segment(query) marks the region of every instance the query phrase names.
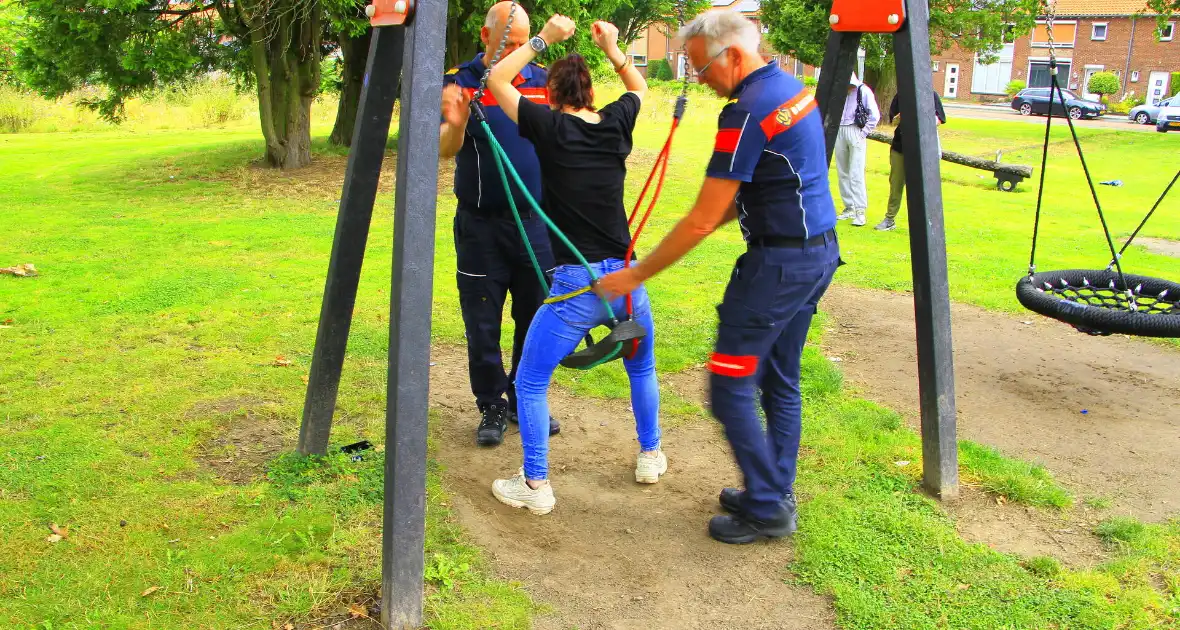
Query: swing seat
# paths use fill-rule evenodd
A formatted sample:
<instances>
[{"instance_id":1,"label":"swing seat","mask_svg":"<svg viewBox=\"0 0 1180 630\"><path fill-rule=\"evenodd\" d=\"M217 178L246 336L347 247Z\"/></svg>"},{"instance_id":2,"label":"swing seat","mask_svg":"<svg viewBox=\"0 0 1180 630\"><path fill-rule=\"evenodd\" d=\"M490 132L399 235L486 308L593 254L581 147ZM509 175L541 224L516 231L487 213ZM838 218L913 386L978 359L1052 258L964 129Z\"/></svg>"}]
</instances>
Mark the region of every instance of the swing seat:
<instances>
[{"instance_id":1,"label":"swing seat","mask_svg":"<svg viewBox=\"0 0 1180 630\"><path fill-rule=\"evenodd\" d=\"M1045 316L1070 324L1082 332L1093 335L1120 334L1151 337L1180 338L1180 284L1149 277L1124 274L1128 287L1119 283L1119 274L1113 270L1064 270L1037 273L1020 279L1016 287L1017 298L1024 307ZM1130 301L1127 288L1131 289L1134 305Z\"/></svg>"},{"instance_id":2,"label":"swing seat","mask_svg":"<svg viewBox=\"0 0 1180 630\"><path fill-rule=\"evenodd\" d=\"M639 340L646 336L646 330L639 324L633 320L627 320L614 324L609 334L597 342L593 342L588 335L590 341L585 349L566 356L560 363L563 367L577 369L586 370L616 359L621 358L624 354L624 348L633 340Z\"/></svg>"}]
</instances>

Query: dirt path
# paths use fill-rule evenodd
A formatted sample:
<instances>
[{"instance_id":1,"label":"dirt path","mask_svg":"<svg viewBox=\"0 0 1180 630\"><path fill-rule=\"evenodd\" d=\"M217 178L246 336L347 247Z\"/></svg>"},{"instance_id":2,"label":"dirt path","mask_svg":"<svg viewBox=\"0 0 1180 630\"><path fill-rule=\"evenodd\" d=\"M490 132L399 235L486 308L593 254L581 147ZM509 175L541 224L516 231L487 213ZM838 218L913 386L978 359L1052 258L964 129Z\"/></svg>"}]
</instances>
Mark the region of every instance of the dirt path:
<instances>
[{"instance_id":1,"label":"dirt path","mask_svg":"<svg viewBox=\"0 0 1180 630\"><path fill-rule=\"evenodd\" d=\"M707 538L706 521L716 510L716 494L723 485L733 485L739 477L719 428L709 422L665 430L664 441L671 468L660 484L648 487L635 484L632 475L637 446L628 402L576 398L555 390L549 398L563 424L563 433L552 441L550 456L557 506L552 514L540 518L499 504L490 493L491 480L509 475L520 466L521 447L514 428L500 448L483 450L473 445L474 415L462 349L436 347L432 352L431 401L442 422L436 423L438 456L446 467L444 478L462 525L491 557L500 575L523 583L536 600L550 608L535 619L537 629L710 629L739 626L750 629L834 629L834 615L827 601L807 589L786 585L793 546L788 541L736 547L724 546Z\"/></svg>"},{"instance_id":2,"label":"dirt path","mask_svg":"<svg viewBox=\"0 0 1180 630\"><path fill-rule=\"evenodd\" d=\"M1180 457L1180 417L1175 413L1180 395L1180 351L1122 337L1092 338L1077 333L1067 326L1032 314L1015 317L957 304L952 307L960 438L992 445L1011 455L1042 463L1076 494L1114 499L1116 511L1155 521L1180 512L1180 467L1173 465ZM840 358L847 381L866 396L902 413L915 425L918 417L917 381L912 296L837 286L828 293L820 307L832 315L825 341L828 355Z\"/></svg>"}]
</instances>

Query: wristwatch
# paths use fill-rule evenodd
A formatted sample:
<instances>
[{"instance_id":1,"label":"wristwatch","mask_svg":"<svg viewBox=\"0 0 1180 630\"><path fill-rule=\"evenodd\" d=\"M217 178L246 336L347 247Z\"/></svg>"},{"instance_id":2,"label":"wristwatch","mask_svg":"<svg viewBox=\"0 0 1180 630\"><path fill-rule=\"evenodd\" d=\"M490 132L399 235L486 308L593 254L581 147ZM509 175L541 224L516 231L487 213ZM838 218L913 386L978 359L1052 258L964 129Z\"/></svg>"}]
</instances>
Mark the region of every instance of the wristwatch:
<instances>
[{"instance_id":1,"label":"wristwatch","mask_svg":"<svg viewBox=\"0 0 1180 630\"><path fill-rule=\"evenodd\" d=\"M535 36L528 41L529 45L537 54L541 54L547 49L548 45L546 41L539 36Z\"/></svg>"}]
</instances>

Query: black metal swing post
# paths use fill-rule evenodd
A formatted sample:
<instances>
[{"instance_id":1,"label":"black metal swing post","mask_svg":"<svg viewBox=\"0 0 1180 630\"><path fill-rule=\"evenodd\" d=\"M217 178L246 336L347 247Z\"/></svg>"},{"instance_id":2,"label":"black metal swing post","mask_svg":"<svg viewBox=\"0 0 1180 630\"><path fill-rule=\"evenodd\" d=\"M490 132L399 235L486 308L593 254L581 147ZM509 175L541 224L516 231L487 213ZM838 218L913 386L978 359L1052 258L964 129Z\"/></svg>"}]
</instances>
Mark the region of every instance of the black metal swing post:
<instances>
[{"instance_id":1,"label":"black metal swing post","mask_svg":"<svg viewBox=\"0 0 1180 630\"><path fill-rule=\"evenodd\" d=\"M893 34L900 110L906 113L903 137L914 297L924 471L923 485L929 493L946 500L958 496L958 468L952 334L940 170L941 152L937 134L929 42L929 12L926 0L905 0L905 16L890 15L888 23L901 25ZM862 33L833 30L829 37L816 96L823 115L830 162ZM884 14L883 3L860 3ZM833 7L833 24L840 22Z\"/></svg>"},{"instance_id":2,"label":"black metal swing post","mask_svg":"<svg viewBox=\"0 0 1180 630\"><path fill-rule=\"evenodd\" d=\"M346 174L309 379L298 449L302 454L324 454L327 448L368 233L395 101L400 94L401 106L394 211L394 239L389 322L390 329L385 446L381 624L386 630L416 628L422 626L425 523L425 490L428 397L439 126L447 4L423 0L376 0L368 9L374 31Z\"/></svg>"},{"instance_id":3,"label":"black metal swing post","mask_svg":"<svg viewBox=\"0 0 1180 630\"><path fill-rule=\"evenodd\" d=\"M327 450L345 354L382 164L401 76L405 35L405 27L374 28L359 106L357 120L348 160L305 399L297 452L306 455L323 455Z\"/></svg>"}]
</instances>

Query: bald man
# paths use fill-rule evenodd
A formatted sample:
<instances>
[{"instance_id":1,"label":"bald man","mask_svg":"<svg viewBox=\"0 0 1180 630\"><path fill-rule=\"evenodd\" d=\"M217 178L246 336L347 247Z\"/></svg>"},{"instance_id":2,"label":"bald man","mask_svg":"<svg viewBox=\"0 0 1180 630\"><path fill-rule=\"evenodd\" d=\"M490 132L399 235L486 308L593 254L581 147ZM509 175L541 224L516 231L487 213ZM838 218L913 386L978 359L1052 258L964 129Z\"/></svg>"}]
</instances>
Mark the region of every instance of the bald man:
<instances>
[{"instance_id":1,"label":"bald man","mask_svg":"<svg viewBox=\"0 0 1180 630\"><path fill-rule=\"evenodd\" d=\"M458 201L454 227L454 241L457 258L457 281L467 341L471 387L481 416L475 439L480 446L499 446L510 421L516 422L516 405L513 381L528 327L547 294L533 268L512 213L485 131L477 124L469 124L469 103L503 38L512 3L500 2L490 9L480 34L484 52L446 72L439 155L456 161L454 192ZM489 126L534 198L541 198L540 166L532 144L520 137L518 129L488 92L482 99ZM548 272L555 266L547 230L540 218L530 215L530 206L513 185L516 204L540 265ZM529 64L513 82L527 99L548 103L547 73L540 65ZM500 341L504 304L509 293L512 297L512 312L515 328L511 370L506 373L502 359ZM528 41L530 30L529 17L523 8L516 6L502 59ZM550 435L558 433L560 424L550 418Z\"/></svg>"}]
</instances>

